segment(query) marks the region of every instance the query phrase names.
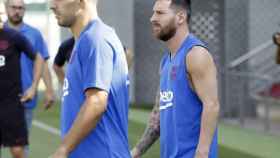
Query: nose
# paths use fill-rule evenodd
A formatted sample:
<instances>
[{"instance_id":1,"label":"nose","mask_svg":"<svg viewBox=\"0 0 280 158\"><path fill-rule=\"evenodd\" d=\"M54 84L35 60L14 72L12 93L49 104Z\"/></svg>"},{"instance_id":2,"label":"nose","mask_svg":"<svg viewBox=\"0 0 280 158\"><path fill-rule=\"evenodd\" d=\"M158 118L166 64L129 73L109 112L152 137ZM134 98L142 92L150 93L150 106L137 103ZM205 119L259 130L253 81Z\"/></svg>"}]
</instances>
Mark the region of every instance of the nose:
<instances>
[{"instance_id":1,"label":"nose","mask_svg":"<svg viewBox=\"0 0 280 158\"><path fill-rule=\"evenodd\" d=\"M153 13L150 19L150 21L151 23L155 21L155 13Z\"/></svg>"},{"instance_id":2,"label":"nose","mask_svg":"<svg viewBox=\"0 0 280 158\"><path fill-rule=\"evenodd\" d=\"M21 11L22 10L16 9L14 10L15 14L19 14Z\"/></svg>"}]
</instances>

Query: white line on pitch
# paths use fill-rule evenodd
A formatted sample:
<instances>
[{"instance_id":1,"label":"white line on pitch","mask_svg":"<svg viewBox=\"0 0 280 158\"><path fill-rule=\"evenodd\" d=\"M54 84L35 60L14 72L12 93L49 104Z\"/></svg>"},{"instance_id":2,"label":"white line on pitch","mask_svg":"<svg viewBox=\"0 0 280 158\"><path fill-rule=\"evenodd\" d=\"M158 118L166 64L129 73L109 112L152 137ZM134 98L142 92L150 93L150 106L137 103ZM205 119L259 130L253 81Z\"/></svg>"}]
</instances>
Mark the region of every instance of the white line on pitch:
<instances>
[{"instance_id":1,"label":"white line on pitch","mask_svg":"<svg viewBox=\"0 0 280 158\"><path fill-rule=\"evenodd\" d=\"M59 136L60 136L60 130L56 128L42 122L38 120L34 120L32 121L32 125L33 125L52 134Z\"/></svg>"}]
</instances>

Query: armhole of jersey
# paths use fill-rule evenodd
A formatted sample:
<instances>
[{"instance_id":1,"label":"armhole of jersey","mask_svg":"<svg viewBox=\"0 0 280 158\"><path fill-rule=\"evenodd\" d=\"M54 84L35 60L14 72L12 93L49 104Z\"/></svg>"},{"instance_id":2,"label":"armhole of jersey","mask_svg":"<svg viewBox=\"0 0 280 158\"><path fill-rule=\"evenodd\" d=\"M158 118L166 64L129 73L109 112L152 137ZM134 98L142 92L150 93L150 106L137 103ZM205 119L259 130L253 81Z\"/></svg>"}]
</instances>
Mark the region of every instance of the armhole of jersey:
<instances>
[{"instance_id":1,"label":"armhole of jersey","mask_svg":"<svg viewBox=\"0 0 280 158\"><path fill-rule=\"evenodd\" d=\"M191 84L191 81L190 76L188 72L187 65L187 56L192 49L197 46L200 47L205 48L207 51L208 49L204 44L200 43L195 43L197 44L194 44L190 47L189 47L185 53L183 63L184 61L184 67L186 78L187 79L189 83L187 84ZM196 93L194 88L193 85L189 85L190 88L192 92Z\"/></svg>"},{"instance_id":2,"label":"armhole of jersey","mask_svg":"<svg viewBox=\"0 0 280 158\"><path fill-rule=\"evenodd\" d=\"M187 56L191 50L195 47L201 47L206 49L207 50L209 49L204 45L200 43L196 44L195 44L188 48L186 52L185 51L184 60L184 65L186 74L188 74L187 67Z\"/></svg>"}]
</instances>

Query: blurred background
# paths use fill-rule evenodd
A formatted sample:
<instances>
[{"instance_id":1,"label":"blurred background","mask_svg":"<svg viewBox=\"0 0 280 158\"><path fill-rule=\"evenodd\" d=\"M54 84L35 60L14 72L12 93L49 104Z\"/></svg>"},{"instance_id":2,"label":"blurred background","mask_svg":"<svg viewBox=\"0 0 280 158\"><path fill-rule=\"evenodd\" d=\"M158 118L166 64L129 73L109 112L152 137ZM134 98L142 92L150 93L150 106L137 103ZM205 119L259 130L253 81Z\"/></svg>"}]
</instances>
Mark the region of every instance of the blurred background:
<instances>
[{"instance_id":1,"label":"blurred background","mask_svg":"<svg viewBox=\"0 0 280 158\"><path fill-rule=\"evenodd\" d=\"M280 0L193 0L191 21L190 26L192 32L203 40L208 46L214 58L219 71L219 89L221 108L221 115L219 127L220 158L280 158L280 66L275 63L276 47L272 40L272 36L275 32L280 31ZM153 105L159 81L159 63L164 50L166 49L162 43L152 37L149 19L152 14L153 1L149 0L100 0L99 9L100 16L104 22L114 27L124 45L134 51L134 63L130 71L131 79L131 107L129 119L129 139L132 147L141 136ZM40 105L36 110L31 137L31 158L46 158L54 151L59 142L59 86L56 78L53 73L54 85L57 91L57 105L47 112ZM28 5L24 21L38 28L43 34L48 45L51 58L49 62L51 66L58 47L63 40L71 36L69 30L59 27L54 16L48 6L48 1L42 0L24 0ZM159 141L146 154L143 158L159 158ZM4 158L9 157L8 152L4 151ZM39 89L44 90L43 85Z\"/></svg>"}]
</instances>

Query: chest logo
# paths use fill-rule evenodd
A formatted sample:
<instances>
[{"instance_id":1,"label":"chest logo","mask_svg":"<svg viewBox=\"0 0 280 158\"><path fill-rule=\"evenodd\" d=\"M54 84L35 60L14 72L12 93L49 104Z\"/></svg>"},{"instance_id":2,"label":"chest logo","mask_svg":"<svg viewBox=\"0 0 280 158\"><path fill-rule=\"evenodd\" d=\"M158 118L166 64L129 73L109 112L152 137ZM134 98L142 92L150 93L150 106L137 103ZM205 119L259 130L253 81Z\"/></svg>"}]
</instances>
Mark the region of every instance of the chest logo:
<instances>
[{"instance_id":1,"label":"chest logo","mask_svg":"<svg viewBox=\"0 0 280 158\"><path fill-rule=\"evenodd\" d=\"M63 90L62 101L63 99L63 98L69 94L69 90L68 92L69 87L69 83L67 77L66 79L65 77L63 86Z\"/></svg>"},{"instance_id":2,"label":"chest logo","mask_svg":"<svg viewBox=\"0 0 280 158\"><path fill-rule=\"evenodd\" d=\"M172 91L161 91L160 94L160 110L164 110L173 106L173 96L174 98L173 93Z\"/></svg>"},{"instance_id":3,"label":"chest logo","mask_svg":"<svg viewBox=\"0 0 280 158\"><path fill-rule=\"evenodd\" d=\"M163 102L171 102L173 99L173 92L171 91L164 91L160 92L160 100Z\"/></svg>"}]
</instances>

